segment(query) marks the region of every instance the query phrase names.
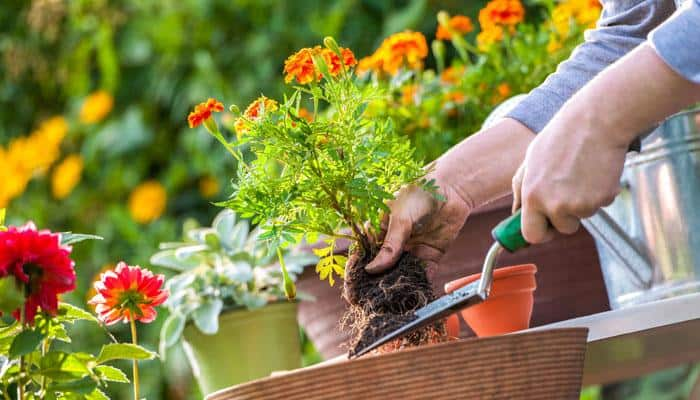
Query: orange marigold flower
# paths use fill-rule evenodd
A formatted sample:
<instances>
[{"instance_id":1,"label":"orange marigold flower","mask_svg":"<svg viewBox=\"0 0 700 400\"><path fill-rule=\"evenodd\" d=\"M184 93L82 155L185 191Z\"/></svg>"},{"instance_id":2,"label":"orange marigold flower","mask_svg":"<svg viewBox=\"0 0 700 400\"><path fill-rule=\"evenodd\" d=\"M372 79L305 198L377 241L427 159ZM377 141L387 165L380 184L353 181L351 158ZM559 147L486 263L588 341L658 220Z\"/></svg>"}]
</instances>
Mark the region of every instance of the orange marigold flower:
<instances>
[{"instance_id":1,"label":"orange marigold flower","mask_svg":"<svg viewBox=\"0 0 700 400\"><path fill-rule=\"evenodd\" d=\"M357 61L355 57L353 52L349 49L345 48L340 48L342 59L334 52L329 49L323 49L321 50L323 58L327 65L329 72L332 76L336 76L343 70L343 66L348 67L356 65Z\"/></svg>"},{"instance_id":2,"label":"orange marigold flower","mask_svg":"<svg viewBox=\"0 0 700 400\"><path fill-rule=\"evenodd\" d=\"M458 90L447 93L445 96L445 100L454 103L459 104L463 103L466 99L466 97L464 93Z\"/></svg>"},{"instance_id":3,"label":"orange marigold flower","mask_svg":"<svg viewBox=\"0 0 700 400\"><path fill-rule=\"evenodd\" d=\"M387 73L392 75L398 72L401 67L405 66L412 69L419 69L423 67L423 60L428 56L428 48L426 40L423 34L419 32L405 31L388 36L376 51L371 56L361 59L358 66L358 73L363 73L371 70L377 73Z\"/></svg>"},{"instance_id":4,"label":"orange marigold flower","mask_svg":"<svg viewBox=\"0 0 700 400\"><path fill-rule=\"evenodd\" d=\"M436 33L436 39L441 40L451 40L451 35L450 30L461 34L465 34L470 32L474 29L470 18L466 16L462 15L457 15L450 18L449 23L449 29L444 26L439 24Z\"/></svg>"},{"instance_id":5,"label":"orange marigold flower","mask_svg":"<svg viewBox=\"0 0 700 400\"><path fill-rule=\"evenodd\" d=\"M461 65L451 66L443 70L440 76L441 82L448 84L456 84L460 80L464 73L465 67Z\"/></svg>"},{"instance_id":6,"label":"orange marigold flower","mask_svg":"<svg viewBox=\"0 0 700 400\"><path fill-rule=\"evenodd\" d=\"M381 73L383 64L381 55L378 51L373 54L369 56L363 58L358 62L357 73L361 75L366 73L372 71L376 73Z\"/></svg>"},{"instance_id":7,"label":"orange marigold flower","mask_svg":"<svg viewBox=\"0 0 700 400\"><path fill-rule=\"evenodd\" d=\"M249 105L243 114L243 116L238 118L234 124L234 128L239 138L245 133L249 131L248 123L258 121L266 112L275 111L278 107L278 103L274 100L268 98L264 96L261 96Z\"/></svg>"},{"instance_id":8,"label":"orange marigold flower","mask_svg":"<svg viewBox=\"0 0 700 400\"><path fill-rule=\"evenodd\" d=\"M315 64L313 59L314 55L320 55L326 63L329 72L331 76L336 76L341 72L344 67L352 67L358 63L352 51L346 48L340 48L342 58L330 49L315 46L314 48L304 48L287 58L284 66L285 82L288 83L296 79L299 84L307 84L324 78L319 69Z\"/></svg>"},{"instance_id":9,"label":"orange marigold flower","mask_svg":"<svg viewBox=\"0 0 700 400\"><path fill-rule=\"evenodd\" d=\"M312 82L317 79L318 73L313 61L312 48L303 48L294 54L288 57L284 64L285 82L288 83L295 79L296 79L299 84L307 84Z\"/></svg>"},{"instance_id":10,"label":"orange marigold flower","mask_svg":"<svg viewBox=\"0 0 700 400\"><path fill-rule=\"evenodd\" d=\"M423 65L423 60L428 56L428 48L426 40L423 34L419 32L406 31L392 35L385 40L379 48L383 55L382 67L384 71L392 75L397 73L399 69L404 65L412 69L420 69Z\"/></svg>"},{"instance_id":11,"label":"orange marigold flower","mask_svg":"<svg viewBox=\"0 0 700 400\"><path fill-rule=\"evenodd\" d=\"M308 122L313 122L314 117L312 113L307 109L303 107L300 107L298 113L299 117L304 119Z\"/></svg>"},{"instance_id":12,"label":"orange marigold flower","mask_svg":"<svg viewBox=\"0 0 700 400\"><path fill-rule=\"evenodd\" d=\"M200 125L206 121L211 117L213 112L220 112L224 110L224 107L222 103L210 97L206 102L201 103L197 105L194 109L188 116L188 122L190 128L194 128Z\"/></svg>"},{"instance_id":13,"label":"orange marigold flower","mask_svg":"<svg viewBox=\"0 0 700 400\"><path fill-rule=\"evenodd\" d=\"M111 325L121 321L127 323L133 320L148 323L154 321L157 315L155 308L165 302L168 297L168 292L162 289L164 276L159 274L155 275L150 271L139 266L130 266L121 261L115 269L101 274L100 279L93 284L97 294L88 302L94 306L99 319L107 325Z\"/></svg>"},{"instance_id":14,"label":"orange marigold flower","mask_svg":"<svg viewBox=\"0 0 700 400\"><path fill-rule=\"evenodd\" d=\"M525 12L522 4L520 0L491 0L484 8L480 10L478 19L482 29L495 25L509 26L511 27L523 21Z\"/></svg>"},{"instance_id":15,"label":"orange marigold flower","mask_svg":"<svg viewBox=\"0 0 700 400\"><path fill-rule=\"evenodd\" d=\"M511 93L511 89L508 83L500 83L496 88L496 92L491 99L493 104L496 104L506 99Z\"/></svg>"}]
</instances>

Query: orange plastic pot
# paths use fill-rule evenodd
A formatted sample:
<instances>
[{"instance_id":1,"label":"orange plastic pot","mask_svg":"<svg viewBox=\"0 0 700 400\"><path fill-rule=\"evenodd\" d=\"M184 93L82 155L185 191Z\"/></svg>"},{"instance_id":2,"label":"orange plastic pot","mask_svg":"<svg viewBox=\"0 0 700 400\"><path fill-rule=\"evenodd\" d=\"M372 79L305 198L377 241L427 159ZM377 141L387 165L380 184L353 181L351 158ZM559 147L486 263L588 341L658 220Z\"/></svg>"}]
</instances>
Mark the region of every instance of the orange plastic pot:
<instances>
[{"instance_id":1,"label":"orange plastic pot","mask_svg":"<svg viewBox=\"0 0 700 400\"><path fill-rule=\"evenodd\" d=\"M535 274L538 268L533 263L494 269L492 287L488 299L482 303L463 309L460 313L466 322L478 337L484 337L500 335L525 329L529 327L534 301L533 294L536 287ZM445 292L450 293L481 278L482 274L478 273L449 282L445 286Z\"/></svg>"}]
</instances>

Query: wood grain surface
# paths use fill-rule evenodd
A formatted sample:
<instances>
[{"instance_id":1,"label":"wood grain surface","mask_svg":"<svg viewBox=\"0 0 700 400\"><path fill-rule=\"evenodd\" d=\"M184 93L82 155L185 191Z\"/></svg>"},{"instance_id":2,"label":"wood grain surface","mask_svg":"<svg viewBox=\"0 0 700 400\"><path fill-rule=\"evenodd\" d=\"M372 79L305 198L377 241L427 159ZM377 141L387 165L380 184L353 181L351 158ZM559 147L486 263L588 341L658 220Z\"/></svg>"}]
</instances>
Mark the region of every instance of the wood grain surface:
<instances>
[{"instance_id":1,"label":"wood grain surface","mask_svg":"<svg viewBox=\"0 0 700 400\"><path fill-rule=\"evenodd\" d=\"M562 400L579 398L586 345L587 328L550 330L480 339L466 339L341 362L325 366L303 369L239 385L210 395L207 400L258 400L275 399L296 400L383 399L415 400L420 399L503 399Z\"/></svg>"}]
</instances>

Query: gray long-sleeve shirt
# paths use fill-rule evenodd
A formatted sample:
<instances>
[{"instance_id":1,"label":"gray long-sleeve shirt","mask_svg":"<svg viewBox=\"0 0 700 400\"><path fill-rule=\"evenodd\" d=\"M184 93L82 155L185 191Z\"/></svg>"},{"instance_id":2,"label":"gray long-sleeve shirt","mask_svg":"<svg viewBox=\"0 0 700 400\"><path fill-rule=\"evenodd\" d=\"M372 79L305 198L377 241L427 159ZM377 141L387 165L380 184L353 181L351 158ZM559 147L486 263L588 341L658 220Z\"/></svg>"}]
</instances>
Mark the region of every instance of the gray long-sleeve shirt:
<instances>
[{"instance_id":1,"label":"gray long-sleeve shirt","mask_svg":"<svg viewBox=\"0 0 700 400\"><path fill-rule=\"evenodd\" d=\"M668 66L690 81L700 84L700 0L602 0L603 11L595 29L585 31L585 42L577 47L568 60L560 64L555 73L551 74L541 85L533 90L516 106L506 115L519 121L535 132L540 132L566 101L598 73L642 43L648 41ZM676 3L682 3L678 8Z\"/></svg>"}]
</instances>

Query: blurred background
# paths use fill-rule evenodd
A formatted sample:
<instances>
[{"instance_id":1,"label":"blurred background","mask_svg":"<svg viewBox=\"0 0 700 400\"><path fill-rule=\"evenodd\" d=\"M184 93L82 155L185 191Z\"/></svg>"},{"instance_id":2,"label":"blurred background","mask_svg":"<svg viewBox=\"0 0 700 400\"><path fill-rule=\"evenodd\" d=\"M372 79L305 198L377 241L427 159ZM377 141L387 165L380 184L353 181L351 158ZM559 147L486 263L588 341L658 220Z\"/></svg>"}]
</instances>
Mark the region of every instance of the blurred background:
<instances>
[{"instance_id":1,"label":"blurred background","mask_svg":"<svg viewBox=\"0 0 700 400\"><path fill-rule=\"evenodd\" d=\"M387 35L407 29L423 32L430 42L435 36L438 10L475 17L486 0L412 0L394 1L368 0L317 0L295 1L250 0L2 0L0 6L0 208L8 207L8 224L20 224L32 219L42 229L100 234L105 240L75 246L79 287L66 300L84 307L95 275L121 261L146 266L159 243L179 239L183 223L190 218L207 225L220 209L211 202L226 199L236 164L208 134L187 128L186 115L194 105L212 96L228 104L247 104L262 93L279 99L285 89L281 69L287 56L300 48L316 45L326 36L334 36L341 45L352 49L359 59L372 53ZM157 359L143 364L143 394L147 398L187 399L200 397L181 351L174 349L164 363ZM74 343L92 352L106 339L105 332L77 324ZM143 345L156 351L159 329L166 315L160 315L156 323L142 327ZM543 19L542 12L530 12L548 1L525 1L527 20ZM115 385L109 389L113 398L129 398L129 385ZM307 364L320 360L307 340L304 357ZM556 65L554 58L529 84L534 86ZM111 331L123 341L128 340L127 326L117 325ZM424 151L428 158L442 152L451 142ZM15 169L18 160L32 160L30 171ZM428 57L426 68L435 68L435 61ZM514 86L512 95L528 88ZM465 136L470 127L461 127Z\"/></svg>"}]
</instances>

